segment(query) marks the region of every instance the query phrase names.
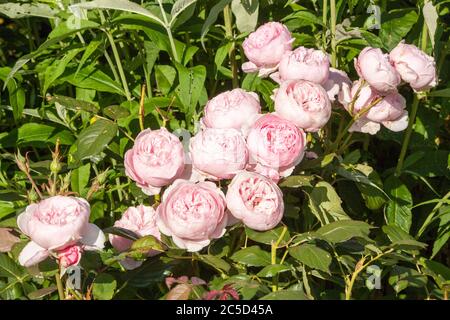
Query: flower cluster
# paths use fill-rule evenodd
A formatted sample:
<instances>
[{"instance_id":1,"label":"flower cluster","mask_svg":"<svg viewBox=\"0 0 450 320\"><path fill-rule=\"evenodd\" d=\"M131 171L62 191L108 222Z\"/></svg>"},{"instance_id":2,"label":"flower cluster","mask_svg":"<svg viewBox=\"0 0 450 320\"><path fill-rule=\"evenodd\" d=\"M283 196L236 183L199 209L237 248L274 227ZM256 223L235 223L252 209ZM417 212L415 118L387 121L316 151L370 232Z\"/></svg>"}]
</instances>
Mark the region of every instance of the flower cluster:
<instances>
[{"instance_id":1,"label":"flower cluster","mask_svg":"<svg viewBox=\"0 0 450 320\"><path fill-rule=\"evenodd\" d=\"M219 94L207 102L199 130L190 141L186 151L178 137L164 128L156 130L146 129L139 133L132 148L126 152L124 162L126 175L148 195L162 194L162 200L156 209L142 205L128 208L114 226L127 229L140 236L151 235L160 240L162 234L170 237L177 246L192 252L200 250L225 234L226 227L240 221L249 228L260 231L270 230L281 222L284 211L283 193L277 184L280 178L289 176L304 157L307 142L306 133L318 132L330 119L333 103L339 101L356 120L350 130L375 134L382 125L397 132L406 128L408 119L405 100L396 89L404 81L416 91L426 90L436 85L436 71L433 59L415 47L402 42L387 55L377 48L365 48L355 60L355 67L360 79L352 83L345 72L330 67L329 57L319 50L302 47L292 48L293 38L285 25L271 21L250 34L243 44L244 52L249 61L242 65L244 72L256 72L263 77L268 76L279 84L273 95L275 113L262 113L258 95L239 88ZM19 262L25 266L31 266L52 255L65 267L79 263L82 251L103 248L105 237L99 228L89 223L90 207L86 200L73 197L55 196L29 206L18 218L18 227L32 240L20 253ZM117 235L109 235L109 242L119 253L131 249L132 241ZM142 263L126 257L121 263L126 269L134 269ZM150 250L146 256L157 255L158 251Z\"/></svg>"}]
</instances>

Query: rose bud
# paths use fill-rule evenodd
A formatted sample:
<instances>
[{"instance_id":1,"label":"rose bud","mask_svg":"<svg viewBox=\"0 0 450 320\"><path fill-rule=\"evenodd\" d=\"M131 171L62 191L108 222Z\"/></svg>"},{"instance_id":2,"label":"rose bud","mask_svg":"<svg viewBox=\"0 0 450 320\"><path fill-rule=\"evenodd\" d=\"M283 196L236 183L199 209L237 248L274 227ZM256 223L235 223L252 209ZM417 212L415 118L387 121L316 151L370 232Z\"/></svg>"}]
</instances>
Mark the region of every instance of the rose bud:
<instances>
[{"instance_id":1,"label":"rose bud","mask_svg":"<svg viewBox=\"0 0 450 320\"><path fill-rule=\"evenodd\" d=\"M380 93L388 93L396 90L396 88L400 83L401 79L400 75L391 63L389 59L389 55L382 52L381 49L377 48L365 47L360 53L357 59L355 59L355 68L359 76L367 81L367 83Z\"/></svg>"},{"instance_id":2,"label":"rose bud","mask_svg":"<svg viewBox=\"0 0 450 320\"><path fill-rule=\"evenodd\" d=\"M421 91L429 89L437 85L437 78L435 62L434 58L428 55L413 45L407 44L402 41L390 52L389 56L394 65L395 69L399 72L403 81L407 82L416 91Z\"/></svg>"},{"instance_id":3,"label":"rose bud","mask_svg":"<svg viewBox=\"0 0 450 320\"><path fill-rule=\"evenodd\" d=\"M64 249L57 252L57 257L59 261L59 265L65 268L72 266L78 265L81 259L82 255L82 249L83 248L78 245L74 245L67 247Z\"/></svg>"},{"instance_id":4,"label":"rose bud","mask_svg":"<svg viewBox=\"0 0 450 320\"><path fill-rule=\"evenodd\" d=\"M275 182L259 174L245 171L240 171L233 179L228 187L226 196L227 206L233 216L242 221L247 227L260 231L265 231L274 228L281 220L283 216L284 210L283 196L282 192Z\"/></svg>"},{"instance_id":5,"label":"rose bud","mask_svg":"<svg viewBox=\"0 0 450 320\"><path fill-rule=\"evenodd\" d=\"M291 173L295 165L299 163L303 157L306 143L306 137L304 132L295 126L295 124L274 114L265 114L256 121L251 128L247 140L247 144L251 160L250 165L257 165L252 169L277 181L278 175L285 176Z\"/></svg>"},{"instance_id":6,"label":"rose bud","mask_svg":"<svg viewBox=\"0 0 450 320\"><path fill-rule=\"evenodd\" d=\"M233 128L239 130L248 126L248 122L261 112L261 108L258 95L253 92L247 92L239 88L228 91L222 93L209 100L205 107L202 121L205 126L211 128Z\"/></svg>"},{"instance_id":7,"label":"rose bud","mask_svg":"<svg viewBox=\"0 0 450 320\"><path fill-rule=\"evenodd\" d=\"M304 80L297 80L295 81L286 81L282 83L280 87L276 92L274 96L275 106L275 111L279 116L291 121L300 128L310 132L316 132L327 123L331 115L331 104L326 91L320 85Z\"/></svg>"},{"instance_id":8,"label":"rose bud","mask_svg":"<svg viewBox=\"0 0 450 320\"><path fill-rule=\"evenodd\" d=\"M96 225L89 223L90 207L87 201L81 198L65 196L55 196L43 200L36 204L29 205L25 210L17 219L17 224L20 230L26 235L30 237L31 241L24 247L19 256L19 261L21 265L28 267L39 263L49 257L51 253L56 253L67 248L79 244L84 250L98 250L103 248L105 238L103 233Z\"/></svg>"},{"instance_id":9,"label":"rose bud","mask_svg":"<svg viewBox=\"0 0 450 320\"><path fill-rule=\"evenodd\" d=\"M230 179L239 171L246 167L248 160L248 152L245 139L241 133L234 129L221 129L207 128L198 132L190 141L189 149L193 167L207 177L214 180L225 179Z\"/></svg>"},{"instance_id":10,"label":"rose bud","mask_svg":"<svg viewBox=\"0 0 450 320\"><path fill-rule=\"evenodd\" d=\"M175 244L179 247L185 249L190 252L196 252L209 245L211 239L219 238L223 236L228 220L228 214L225 210L226 206L224 194L213 182L203 182L195 183L179 179L174 182L170 187L166 189L163 195L161 204L157 207L157 224L161 233L172 237Z\"/></svg>"},{"instance_id":11,"label":"rose bud","mask_svg":"<svg viewBox=\"0 0 450 320\"><path fill-rule=\"evenodd\" d=\"M249 61L243 64L242 68L245 73L259 71L259 76L266 76L273 72L277 69L279 63L285 53L292 50L292 43L294 40L286 26L277 22L268 22L260 27L246 38L243 43L244 52Z\"/></svg>"},{"instance_id":12,"label":"rose bud","mask_svg":"<svg viewBox=\"0 0 450 320\"><path fill-rule=\"evenodd\" d=\"M329 71L329 75L328 79L323 85L323 86L326 91L331 102L334 102L339 94L342 90L344 84L351 86L352 83L348 76L344 71L332 68L330 68Z\"/></svg>"},{"instance_id":13,"label":"rose bud","mask_svg":"<svg viewBox=\"0 0 450 320\"><path fill-rule=\"evenodd\" d=\"M150 206L140 205L136 207L129 207L123 214L120 220L115 221L114 226L126 229L132 231L142 237L151 235L160 240L161 236L158 228L156 224L156 211ZM129 239L117 235L109 234L109 240L112 245L117 251L121 252L129 250L131 248L133 241ZM121 261L123 267L129 270L135 269L141 265L143 261L137 261L131 258L127 258ZM155 250L151 250L146 254L150 256L158 255L159 251Z\"/></svg>"},{"instance_id":14,"label":"rose bud","mask_svg":"<svg viewBox=\"0 0 450 320\"><path fill-rule=\"evenodd\" d=\"M285 54L281 60L278 68L278 72L271 75L272 79L279 83L288 80L307 80L319 84L323 84L328 79L329 73L329 57L321 51L310 48L299 47L293 51L285 53Z\"/></svg>"},{"instance_id":15,"label":"rose bud","mask_svg":"<svg viewBox=\"0 0 450 320\"><path fill-rule=\"evenodd\" d=\"M168 132L164 127L157 130L145 129L137 137L132 148L125 153L125 172L128 177L136 182L137 186L141 188L143 192L149 195L159 194L161 187L169 184L182 175L184 168L184 164L185 160L183 146L178 137Z\"/></svg>"}]
</instances>

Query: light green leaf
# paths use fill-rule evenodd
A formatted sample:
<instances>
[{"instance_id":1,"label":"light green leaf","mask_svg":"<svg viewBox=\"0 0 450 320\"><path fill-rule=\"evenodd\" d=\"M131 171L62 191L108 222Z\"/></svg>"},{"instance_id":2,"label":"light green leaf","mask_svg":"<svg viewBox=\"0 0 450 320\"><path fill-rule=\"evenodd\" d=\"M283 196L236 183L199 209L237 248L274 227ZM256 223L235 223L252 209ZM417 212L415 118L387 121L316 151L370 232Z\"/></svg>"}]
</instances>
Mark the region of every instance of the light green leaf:
<instances>
[{"instance_id":1,"label":"light green leaf","mask_svg":"<svg viewBox=\"0 0 450 320\"><path fill-rule=\"evenodd\" d=\"M315 245L306 243L298 246L293 247L289 248L289 254L296 259L307 266L311 268L320 270L328 273L330 272L329 268L332 260L330 253L319 247Z\"/></svg>"},{"instance_id":2,"label":"light green leaf","mask_svg":"<svg viewBox=\"0 0 450 320\"><path fill-rule=\"evenodd\" d=\"M423 13L424 19L428 29L428 34L432 44L433 49L434 48L435 42L435 37L437 25L438 18L438 14L436 8L430 0L425 0L425 3L423 7Z\"/></svg>"},{"instance_id":3,"label":"light green leaf","mask_svg":"<svg viewBox=\"0 0 450 320\"><path fill-rule=\"evenodd\" d=\"M316 233L320 236L329 241L333 243L337 243L346 241L354 237L360 237L367 238L369 234L371 226L365 222L361 221L347 220L337 221L328 224L318 229Z\"/></svg>"},{"instance_id":4,"label":"light green leaf","mask_svg":"<svg viewBox=\"0 0 450 320\"><path fill-rule=\"evenodd\" d=\"M58 11L58 10L51 8L48 4L42 3L18 3L11 2L7 3L0 3L0 12L5 15L12 19L17 19L32 16L47 18L54 18Z\"/></svg>"},{"instance_id":5,"label":"light green leaf","mask_svg":"<svg viewBox=\"0 0 450 320\"><path fill-rule=\"evenodd\" d=\"M118 130L117 124L109 120L103 119L98 119L94 124L86 128L80 133L76 142L77 149L73 157L78 160L82 160L90 157L96 155L102 151L116 135Z\"/></svg>"},{"instance_id":6,"label":"light green leaf","mask_svg":"<svg viewBox=\"0 0 450 320\"><path fill-rule=\"evenodd\" d=\"M237 0L232 0L231 7L232 11L236 18L236 25L238 29L241 33L251 32L255 30L258 20L259 0L249 0L245 1Z\"/></svg>"},{"instance_id":7,"label":"light green leaf","mask_svg":"<svg viewBox=\"0 0 450 320\"><path fill-rule=\"evenodd\" d=\"M257 276L262 277L273 277L280 273L290 270L291 270L291 267L286 265L276 264L272 264L274 265L269 265L265 267L259 272L258 272Z\"/></svg>"},{"instance_id":8,"label":"light green leaf","mask_svg":"<svg viewBox=\"0 0 450 320\"><path fill-rule=\"evenodd\" d=\"M383 44L385 49L390 51L406 36L417 21L418 17L417 13L412 9L399 9L392 11L386 15L382 15L381 19L384 21L381 26L379 36Z\"/></svg>"},{"instance_id":9,"label":"light green leaf","mask_svg":"<svg viewBox=\"0 0 450 320\"><path fill-rule=\"evenodd\" d=\"M280 226L267 231L257 231L246 227L245 232L248 238L254 241L270 245L272 242L276 242L280 237L284 228L286 228L284 226ZM282 246L286 244L290 239L290 235L288 230L287 230L284 235L279 245Z\"/></svg>"},{"instance_id":10,"label":"light green leaf","mask_svg":"<svg viewBox=\"0 0 450 320\"><path fill-rule=\"evenodd\" d=\"M264 251L258 246L250 246L252 247L245 248L238 251L231 256L231 260L250 266L265 266L271 264L271 257L269 252Z\"/></svg>"},{"instance_id":11,"label":"light green leaf","mask_svg":"<svg viewBox=\"0 0 450 320\"><path fill-rule=\"evenodd\" d=\"M91 166L90 163L88 163L78 168L74 169L71 174L71 187L72 191L77 192L80 196L85 197L87 192L87 187L89 182L90 174L90 170Z\"/></svg>"},{"instance_id":12,"label":"light green leaf","mask_svg":"<svg viewBox=\"0 0 450 320\"><path fill-rule=\"evenodd\" d=\"M201 36L200 40L203 47L206 50L205 48L204 39L210 28L215 22L217 19L219 14L220 14L227 4L228 4L233 0L220 0L211 10L208 15L202 27L201 32Z\"/></svg>"},{"instance_id":13,"label":"light green leaf","mask_svg":"<svg viewBox=\"0 0 450 320\"><path fill-rule=\"evenodd\" d=\"M178 16L184 11L197 2L197 0L177 0L174 4L171 10L171 19L169 25L172 26L175 22Z\"/></svg>"},{"instance_id":14,"label":"light green leaf","mask_svg":"<svg viewBox=\"0 0 450 320\"><path fill-rule=\"evenodd\" d=\"M394 176L390 176L385 182L385 189L392 199L388 201L385 213L386 222L390 225L394 225L398 226L404 230L408 233L411 226L412 220L411 206L412 208L412 196L405 184L402 183L399 179Z\"/></svg>"},{"instance_id":15,"label":"light green leaf","mask_svg":"<svg viewBox=\"0 0 450 320\"><path fill-rule=\"evenodd\" d=\"M92 291L93 295L96 300L111 300L114 296L117 285L117 282L113 276L109 274L104 273L100 273L95 279L93 283Z\"/></svg>"}]
</instances>

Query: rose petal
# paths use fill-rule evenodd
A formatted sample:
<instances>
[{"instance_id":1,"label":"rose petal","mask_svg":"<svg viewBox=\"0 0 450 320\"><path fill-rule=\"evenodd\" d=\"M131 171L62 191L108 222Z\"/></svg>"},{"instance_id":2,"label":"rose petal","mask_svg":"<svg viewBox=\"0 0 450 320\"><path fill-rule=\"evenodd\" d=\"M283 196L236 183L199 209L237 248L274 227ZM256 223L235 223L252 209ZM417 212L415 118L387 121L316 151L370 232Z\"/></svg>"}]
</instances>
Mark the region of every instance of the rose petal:
<instances>
[{"instance_id":1,"label":"rose petal","mask_svg":"<svg viewBox=\"0 0 450 320\"><path fill-rule=\"evenodd\" d=\"M20 254L19 255L18 260L21 265L25 267L29 267L37 264L43 261L48 257L50 256L50 255L49 251L41 247L31 240L22 250Z\"/></svg>"}]
</instances>

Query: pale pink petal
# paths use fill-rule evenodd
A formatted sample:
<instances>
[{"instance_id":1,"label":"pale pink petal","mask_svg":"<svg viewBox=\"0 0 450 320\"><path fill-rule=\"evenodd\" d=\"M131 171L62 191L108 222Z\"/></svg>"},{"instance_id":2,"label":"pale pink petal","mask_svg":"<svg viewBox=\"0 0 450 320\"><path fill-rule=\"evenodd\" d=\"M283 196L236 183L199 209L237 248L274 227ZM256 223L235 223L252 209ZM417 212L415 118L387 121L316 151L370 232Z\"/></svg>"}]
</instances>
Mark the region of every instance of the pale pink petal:
<instances>
[{"instance_id":1,"label":"pale pink petal","mask_svg":"<svg viewBox=\"0 0 450 320\"><path fill-rule=\"evenodd\" d=\"M80 241L84 246L82 247L86 250L91 251L98 250L102 250L104 247L104 243L106 239L104 234L100 228L94 224L89 223L86 227L84 231L82 239Z\"/></svg>"},{"instance_id":2,"label":"pale pink petal","mask_svg":"<svg viewBox=\"0 0 450 320\"><path fill-rule=\"evenodd\" d=\"M22 250L18 258L19 263L23 266L28 267L35 265L43 261L48 257L50 256L50 255L49 251L41 247L31 240Z\"/></svg>"},{"instance_id":3,"label":"pale pink petal","mask_svg":"<svg viewBox=\"0 0 450 320\"><path fill-rule=\"evenodd\" d=\"M255 72L259 70L259 69L254 63L250 62L246 62L242 64L242 68L243 72L248 73Z\"/></svg>"}]
</instances>

